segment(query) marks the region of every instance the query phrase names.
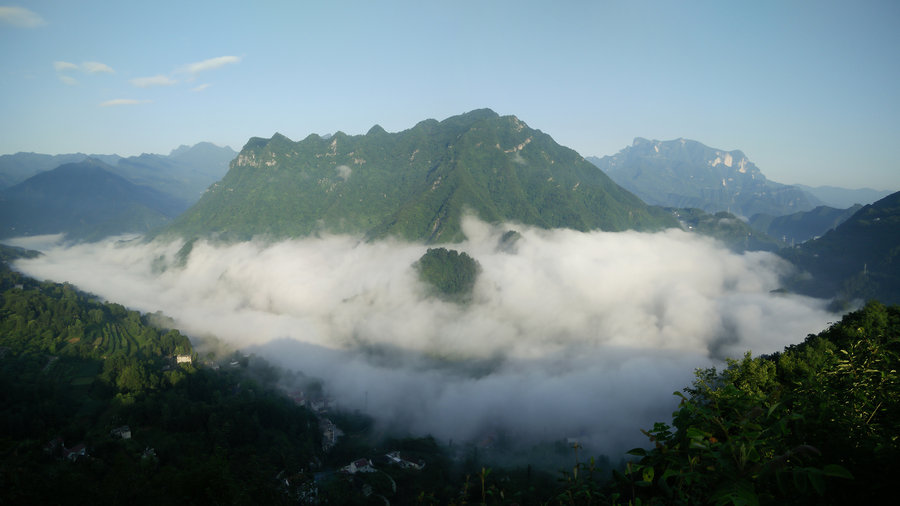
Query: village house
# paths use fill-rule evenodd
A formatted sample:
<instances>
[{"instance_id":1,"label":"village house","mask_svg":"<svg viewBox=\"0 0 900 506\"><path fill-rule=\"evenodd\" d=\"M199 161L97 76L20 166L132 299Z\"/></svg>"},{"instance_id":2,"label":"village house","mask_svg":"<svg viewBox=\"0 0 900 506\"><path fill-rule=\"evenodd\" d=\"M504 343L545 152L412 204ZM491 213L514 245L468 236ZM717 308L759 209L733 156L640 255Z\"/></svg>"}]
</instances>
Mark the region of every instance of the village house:
<instances>
[{"instance_id":1,"label":"village house","mask_svg":"<svg viewBox=\"0 0 900 506\"><path fill-rule=\"evenodd\" d=\"M386 459L392 463L404 469L417 470L421 470L425 467L425 463L422 459L416 462L403 458L399 451L394 451L385 455Z\"/></svg>"},{"instance_id":2,"label":"village house","mask_svg":"<svg viewBox=\"0 0 900 506\"><path fill-rule=\"evenodd\" d=\"M113 429L110 433L112 436L127 440L127 439L131 439L132 436L130 427L128 425L124 425Z\"/></svg>"},{"instance_id":3,"label":"village house","mask_svg":"<svg viewBox=\"0 0 900 506\"><path fill-rule=\"evenodd\" d=\"M343 433L332 421L327 418L319 418L319 427L322 432L322 441L323 451L328 452L336 443L339 437L343 435Z\"/></svg>"},{"instance_id":4,"label":"village house","mask_svg":"<svg viewBox=\"0 0 900 506\"><path fill-rule=\"evenodd\" d=\"M349 474L364 473L372 473L377 471L370 460L363 458L355 460L348 465L341 468L341 472L344 472Z\"/></svg>"},{"instance_id":5,"label":"village house","mask_svg":"<svg viewBox=\"0 0 900 506\"><path fill-rule=\"evenodd\" d=\"M73 462L88 455L86 445L82 442L70 448L66 447L62 437L56 437L47 443L44 447L44 453L69 460Z\"/></svg>"},{"instance_id":6,"label":"village house","mask_svg":"<svg viewBox=\"0 0 900 506\"><path fill-rule=\"evenodd\" d=\"M79 458L87 456L87 451L85 443L80 443L71 448L67 448L63 447L63 457L73 462L79 459Z\"/></svg>"}]
</instances>

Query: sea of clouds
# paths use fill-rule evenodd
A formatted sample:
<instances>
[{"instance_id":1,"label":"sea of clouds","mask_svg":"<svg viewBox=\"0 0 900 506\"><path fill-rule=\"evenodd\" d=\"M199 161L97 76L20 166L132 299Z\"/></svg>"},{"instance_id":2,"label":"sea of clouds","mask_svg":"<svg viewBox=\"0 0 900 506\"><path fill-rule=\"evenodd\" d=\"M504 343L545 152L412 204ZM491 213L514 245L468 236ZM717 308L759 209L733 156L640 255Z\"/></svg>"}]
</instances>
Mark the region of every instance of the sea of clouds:
<instances>
[{"instance_id":1,"label":"sea of clouds","mask_svg":"<svg viewBox=\"0 0 900 506\"><path fill-rule=\"evenodd\" d=\"M592 442L595 450L614 453L647 442L638 430L668 419L678 403L671 393L689 385L696 367L721 366L725 357L774 352L826 327L839 317L825 311L825 301L773 292L791 267L773 254L758 252L736 254L713 241L678 229L657 233L544 230L518 225L493 226L468 218L463 225L467 241L450 247L472 255L482 267L470 304L458 304L431 297L411 266L429 246L390 240L367 242L351 236L324 236L275 242L261 240L232 244L197 241L183 265L177 261L182 242L109 241L71 246L51 242L41 245L45 256L16 262L16 268L39 279L66 281L106 299L145 312L163 311L188 336L214 336L235 348L250 351L281 366L319 378L341 407L368 411L383 427L461 441L499 430L530 440L575 437ZM500 247L502 234L513 228L522 236L512 246Z\"/></svg>"}]
</instances>

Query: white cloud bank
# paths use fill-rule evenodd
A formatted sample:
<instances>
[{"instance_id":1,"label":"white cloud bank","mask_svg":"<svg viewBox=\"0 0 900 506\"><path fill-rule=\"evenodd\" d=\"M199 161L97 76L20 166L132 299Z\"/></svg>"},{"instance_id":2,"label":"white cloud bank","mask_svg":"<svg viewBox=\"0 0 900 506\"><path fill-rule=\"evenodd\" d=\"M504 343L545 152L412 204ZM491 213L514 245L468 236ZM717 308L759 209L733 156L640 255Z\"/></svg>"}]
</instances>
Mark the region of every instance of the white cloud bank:
<instances>
[{"instance_id":1,"label":"white cloud bank","mask_svg":"<svg viewBox=\"0 0 900 506\"><path fill-rule=\"evenodd\" d=\"M464 226L469 241L452 247L476 257L483 269L475 288L473 304L462 306L427 298L410 265L424 253L427 246L389 241L365 243L344 235L273 243L249 242L225 246L197 242L183 268L172 267L179 244L93 244L49 249L43 257L18 262L18 268L36 277L71 282L88 291L145 312L164 311L189 335L211 335L322 380L343 407L366 410L387 426L461 440L501 426L521 436L554 439L575 435L594 442L594 451L618 451L646 442L638 430L667 419L676 406L672 392L689 385L694 368L720 364L721 357L777 351L836 320L817 299L769 293L789 266L770 253L734 254L710 241L675 229L657 234L551 231L514 226L522 235L513 254L497 250L503 230L469 219Z\"/></svg>"}]
</instances>

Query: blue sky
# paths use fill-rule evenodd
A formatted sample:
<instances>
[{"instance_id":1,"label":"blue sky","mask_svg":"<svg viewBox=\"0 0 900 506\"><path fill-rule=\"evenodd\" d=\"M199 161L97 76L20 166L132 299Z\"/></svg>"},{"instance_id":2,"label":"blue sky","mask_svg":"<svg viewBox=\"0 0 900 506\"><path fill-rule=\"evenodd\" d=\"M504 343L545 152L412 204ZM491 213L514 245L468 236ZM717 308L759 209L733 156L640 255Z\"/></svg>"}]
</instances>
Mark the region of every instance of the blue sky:
<instances>
[{"instance_id":1,"label":"blue sky","mask_svg":"<svg viewBox=\"0 0 900 506\"><path fill-rule=\"evenodd\" d=\"M500 1L394 2L64 1L36 0L0 6L0 154L28 151L47 153L167 153L178 145L209 141L239 150L251 136L269 137L277 131L297 141L312 133L363 134L376 123L390 131L402 131L427 118L441 119L484 106L517 117L585 156L613 154L639 137L667 140L684 136L724 150L741 149L773 181L900 190L900 28L900 1L568 1L554 2Z\"/></svg>"}]
</instances>

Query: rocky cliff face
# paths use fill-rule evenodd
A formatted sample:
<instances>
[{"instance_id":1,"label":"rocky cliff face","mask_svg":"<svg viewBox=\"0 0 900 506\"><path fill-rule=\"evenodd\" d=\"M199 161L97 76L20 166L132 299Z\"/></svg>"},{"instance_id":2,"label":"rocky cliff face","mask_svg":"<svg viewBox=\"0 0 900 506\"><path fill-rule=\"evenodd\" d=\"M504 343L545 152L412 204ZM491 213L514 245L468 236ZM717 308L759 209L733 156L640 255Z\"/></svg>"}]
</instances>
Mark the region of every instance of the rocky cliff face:
<instances>
[{"instance_id":1,"label":"rocky cliff face","mask_svg":"<svg viewBox=\"0 0 900 506\"><path fill-rule=\"evenodd\" d=\"M745 217L760 213L780 215L812 209L820 203L815 198L800 189L767 180L758 167L740 150L728 151L711 148L695 141L684 139L661 141L636 138L632 145L612 156L590 159L594 164L609 175L616 182L651 204L673 207L690 207L702 209L708 212L726 211Z\"/></svg>"}]
</instances>

